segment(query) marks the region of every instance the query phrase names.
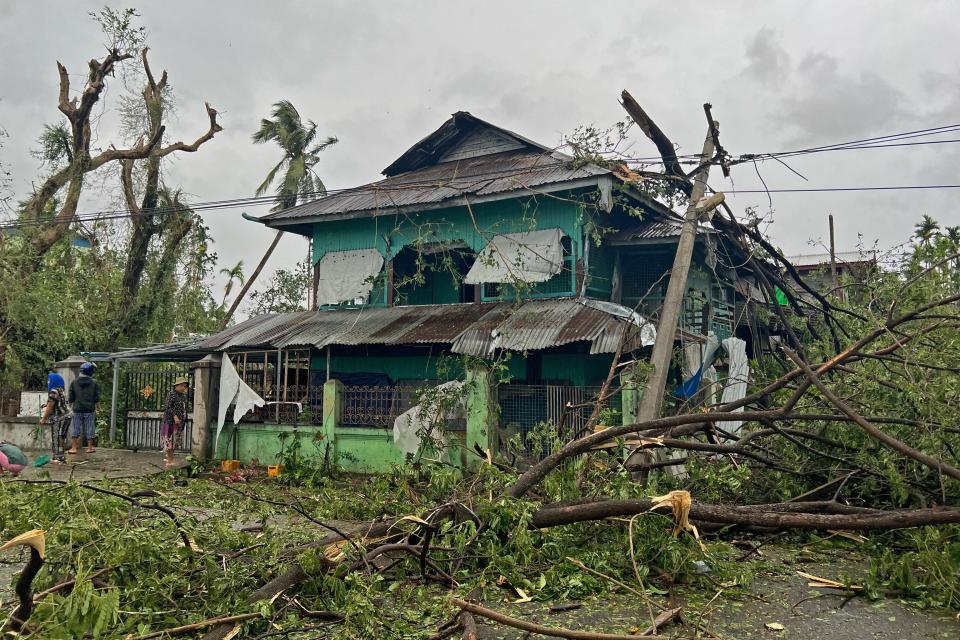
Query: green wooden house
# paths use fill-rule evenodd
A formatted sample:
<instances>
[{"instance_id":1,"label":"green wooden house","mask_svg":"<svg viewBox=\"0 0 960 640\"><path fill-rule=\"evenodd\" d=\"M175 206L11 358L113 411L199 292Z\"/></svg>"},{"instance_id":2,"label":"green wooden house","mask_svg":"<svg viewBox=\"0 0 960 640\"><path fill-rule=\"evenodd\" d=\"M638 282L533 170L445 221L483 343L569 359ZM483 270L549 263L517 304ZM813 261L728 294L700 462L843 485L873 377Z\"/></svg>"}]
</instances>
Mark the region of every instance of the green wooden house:
<instances>
[{"instance_id":1,"label":"green wooden house","mask_svg":"<svg viewBox=\"0 0 960 640\"><path fill-rule=\"evenodd\" d=\"M574 437L586 416L566 406L583 404L597 393L619 348L625 360L645 358L655 337L655 323L682 225L681 218L615 170L584 162L460 111L382 170L383 180L329 194L259 219L265 226L308 237L313 251L313 310L255 317L192 346L199 352L226 352L244 380L270 402L302 401L308 410L296 416L289 405L267 405L220 439L218 455L270 460L277 454L277 431L314 425L317 449L335 453L340 465L372 472L404 459L392 434L395 418L415 404L418 390L452 380L468 380L466 418L449 426L468 449L496 447L525 436L540 424L559 425L561 438ZM713 228L700 227L678 338L679 346L700 341L711 332L719 338L750 334L744 304L750 295L750 278L731 256L729 243ZM624 392L609 401L609 419L630 420L635 398Z\"/></svg>"}]
</instances>

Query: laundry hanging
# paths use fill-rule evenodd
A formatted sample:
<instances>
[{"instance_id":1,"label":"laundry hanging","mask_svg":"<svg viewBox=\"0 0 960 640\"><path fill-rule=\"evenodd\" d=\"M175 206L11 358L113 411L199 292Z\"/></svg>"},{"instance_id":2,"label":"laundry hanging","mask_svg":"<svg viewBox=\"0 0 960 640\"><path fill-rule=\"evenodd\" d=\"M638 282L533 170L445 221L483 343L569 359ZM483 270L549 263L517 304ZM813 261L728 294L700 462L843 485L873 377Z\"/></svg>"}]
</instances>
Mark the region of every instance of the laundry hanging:
<instances>
[{"instance_id":1,"label":"laundry hanging","mask_svg":"<svg viewBox=\"0 0 960 640\"><path fill-rule=\"evenodd\" d=\"M689 399L696 394L708 370L712 369L712 363L721 344L711 331L707 337L707 341L703 345L697 344L689 344L684 349L684 382L675 390L675 395L682 399Z\"/></svg>"},{"instance_id":2,"label":"laundry hanging","mask_svg":"<svg viewBox=\"0 0 960 640\"><path fill-rule=\"evenodd\" d=\"M383 257L377 249L356 250L329 252L325 254L317 264L317 286L316 301L318 306L331 305L362 299L366 301L374 285L374 281L381 271L384 263Z\"/></svg>"},{"instance_id":3,"label":"laundry hanging","mask_svg":"<svg viewBox=\"0 0 960 640\"><path fill-rule=\"evenodd\" d=\"M464 280L464 284L473 285L485 283L538 283L547 281L563 269L563 257L562 238L565 234L558 227L543 230L497 235L480 251L473 265L468 272Z\"/></svg>"},{"instance_id":4,"label":"laundry hanging","mask_svg":"<svg viewBox=\"0 0 960 640\"><path fill-rule=\"evenodd\" d=\"M241 418L255 407L261 407L265 405L265 401L241 379L227 354L223 354L221 364L220 386L217 427L214 445L215 450L231 404L235 404L233 419L235 426Z\"/></svg>"},{"instance_id":5,"label":"laundry hanging","mask_svg":"<svg viewBox=\"0 0 960 640\"><path fill-rule=\"evenodd\" d=\"M749 363L746 353L746 342L737 338L728 338L721 342L728 355L729 367L728 377L725 382L720 401L724 404L743 399L746 394L748 381L750 373ZM741 428L743 421L723 421L717 423L720 428L735 433ZM734 410L738 412L743 412L743 406Z\"/></svg>"}]
</instances>

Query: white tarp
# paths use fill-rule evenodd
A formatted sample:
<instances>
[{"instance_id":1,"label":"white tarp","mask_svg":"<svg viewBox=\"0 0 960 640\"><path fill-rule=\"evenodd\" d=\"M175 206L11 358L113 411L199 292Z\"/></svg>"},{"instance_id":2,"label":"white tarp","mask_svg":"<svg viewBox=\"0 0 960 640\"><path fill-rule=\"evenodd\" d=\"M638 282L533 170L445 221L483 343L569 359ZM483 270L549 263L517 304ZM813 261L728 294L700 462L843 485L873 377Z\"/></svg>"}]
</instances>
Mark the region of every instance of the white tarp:
<instances>
[{"instance_id":1,"label":"white tarp","mask_svg":"<svg viewBox=\"0 0 960 640\"><path fill-rule=\"evenodd\" d=\"M224 426L230 405L235 404L233 419L235 426L241 418L255 407L264 407L265 401L241 379L227 354L223 354L221 364L220 386L217 429L214 444L214 450L216 448L223 425Z\"/></svg>"},{"instance_id":2,"label":"white tarp","mask_svg":"<svg viewBox=\"0 0 960 640\"><path fill-rule=\"evenodd\" d=\"M465 278L463 283L473 285L485 283L513 283L517 282L538 283L546 281L560 272L563 266L563 252L561 240L564 234L558 227L544 230L497 235L481 250Z\"/></svg>"},{"instance_id":3,"label":"white tarp","mask_svg":"<svg viewBox=\"0 0 960 640\"><path fill-rule=\"evenodd\" d=\"M614 316L627 319L640 328L640 337L642 346L650 346L654 344L656 340L656 328L654 324L635 311L619 304L607 301L596 300L588 298L579 298L578 300L582 305L599 310Z\"/></svg>"},{"instance_id":4,"label":"white tarp","mask_svg":"<svg viewBox=\"0 0 960 640\"><path fill-rule=\"evenodd\" d=\"M725 404L744 398L746 394L748 381L750 373L748 359L746 353L746 342L737 338L728 338L721 342L729 357L729 368L728 377L725 382L721 398L721 402ZM743 423L742 421L724 421L717 423L720 427L735 434L739 430ZM742 406L734 411L743 412Z\"/></svg>"},{"instance_id":5,"label":"white tarp","mask_svg":"<svg viewBox=\"0 0 960 640\"><path fill-rule=\"evenodd\" d=\"M449 394L456 394L460 397L452 408L417 405L406 411L395 419L393 431L394 441L400 451L404 454L417 455L421 447L422 434L429 433L435 447L442 451L446 443L443 422L465 416L465 397L462 391L463 382L457 381L451 381L438 386L437 391L445 397Z\"/></svg>"},{"instance_id":6,"label":"white tarp","mask_svg":"<svg viewBox=\"0 0 960 640\"><path fill-rule=\"evenodd\" d=\"M322 257L317 266L318 278L316 301L319 306L337 304L367 298L372 290L375 278L379 275L384 263L383 257L377 249L361 249L356 250L329 252Z\"/></svg>"}]
</instances>

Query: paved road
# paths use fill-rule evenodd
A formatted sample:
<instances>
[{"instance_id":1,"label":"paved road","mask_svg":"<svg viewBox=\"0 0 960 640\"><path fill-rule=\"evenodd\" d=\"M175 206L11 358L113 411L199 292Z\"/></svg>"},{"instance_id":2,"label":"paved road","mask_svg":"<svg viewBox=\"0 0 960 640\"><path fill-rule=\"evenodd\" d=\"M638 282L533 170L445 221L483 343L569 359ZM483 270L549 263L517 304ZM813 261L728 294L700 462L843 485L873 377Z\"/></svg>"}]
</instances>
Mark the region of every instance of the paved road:
<instances>
[{"instance_id":1,"label":"paved road","mask_svg":"<svg viewBox=\"0 0 960 640\"><path fill-rule=\"evenodd\" d=\"M48 477L52 479L65 480L71 477L79 481L87 481L106 478L139 477L160 473L165 470L162 452L156 451L142 451L135 452L124 449L105 449L98 449L92 454L81 453L74 455L68 455L66 463L49 463L40 468L30 466L22 472L21 477L28 479ZM47 451L25 451L31 462ZM178 466L185 466L184 455L177 455Z\"/></svg>"}]
</instances>

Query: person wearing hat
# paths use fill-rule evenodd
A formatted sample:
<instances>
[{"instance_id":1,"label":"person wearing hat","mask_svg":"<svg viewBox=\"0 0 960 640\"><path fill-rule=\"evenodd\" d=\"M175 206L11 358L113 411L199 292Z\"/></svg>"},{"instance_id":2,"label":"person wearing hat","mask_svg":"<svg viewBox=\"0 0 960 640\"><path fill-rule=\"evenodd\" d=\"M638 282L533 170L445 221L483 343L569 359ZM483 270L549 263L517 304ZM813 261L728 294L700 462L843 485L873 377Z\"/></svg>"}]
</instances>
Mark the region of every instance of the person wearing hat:
<instances>
[{"instance_id":1,"label":"person wearing hat","mask_svg":"<svg viewBox=\"0 0 960 640\"><path fill-rule=\"evenodd\" d=\"M67 453L74 454L78 452L80 436L83 436L87 443L86 453L94 453L95 431L96 427L95 416L99 405L100 393L98 384L92 377L95 366L89 362L85 362L80 367L80 376L70 384L68 399L72 406L73 413L71 433L72 441L72 447Z\"/></svg>"},{"instance_id":2,"label":"person wearing hat","mask_svg":"<svg viewBox=\"0 0 960 640\"><path fill-rule=\"evenodd\" d=\"M65 382L62 376L55 372L50 372L48 376L48 401L43 411L40 421L41 425L50 424L51 428L52 455L54 460L61 462L65 460L64 455L71 419L65 388Z\"/></svg>"},{"instance_id":3,"label":"person wearing hat","mask_svg":"<svg viewBox=\"0 0 960 640\"><path fill-rule=\"evenodd\" d=\"M173 388L168 394L164 403L164 411L161 426L161 435L163 444L165 463L168 467L174 464L174 450L182 445L182 435L187 416L187 398L186 394L190 381L184 377L178 377L174 382Z\"/></svg>"}]
</instances>

